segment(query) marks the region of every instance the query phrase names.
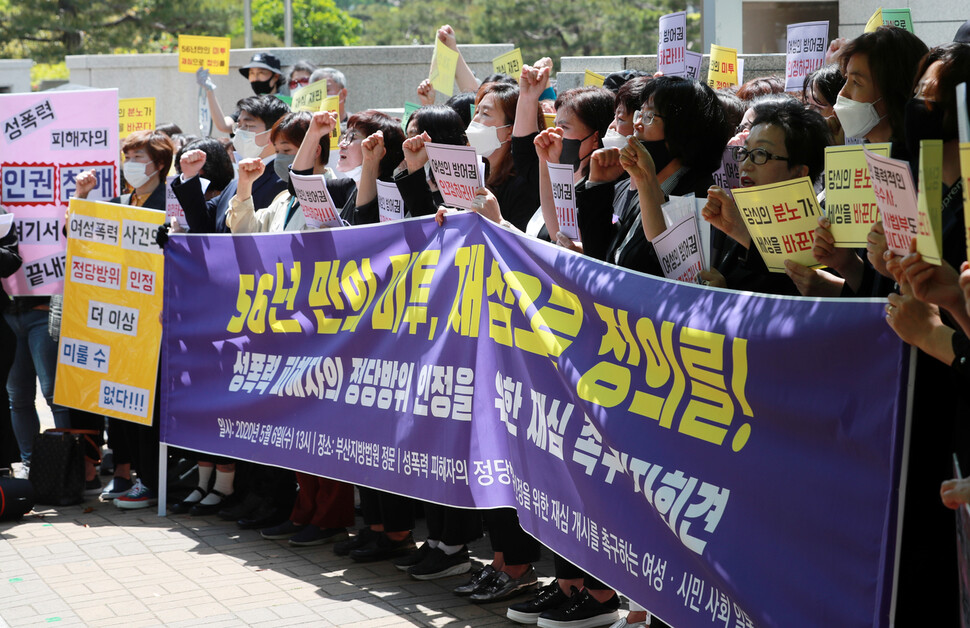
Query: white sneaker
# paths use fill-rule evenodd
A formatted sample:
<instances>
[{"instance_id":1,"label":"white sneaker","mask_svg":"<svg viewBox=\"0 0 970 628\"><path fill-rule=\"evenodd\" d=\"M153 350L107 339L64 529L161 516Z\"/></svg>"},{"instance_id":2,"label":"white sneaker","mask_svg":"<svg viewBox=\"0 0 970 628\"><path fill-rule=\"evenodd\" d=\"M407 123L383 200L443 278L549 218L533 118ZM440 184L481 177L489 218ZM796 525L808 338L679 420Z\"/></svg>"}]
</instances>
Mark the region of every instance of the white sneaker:
<instances>
[{"instance_id":1,"label":"white sneaker","mask_svg":"<svg viewBox=\"0 0 970 628\"><path fill-rule=\"evenodd\" d=\"M13 477L16 479L21 479L25 480L29 479L29 465L26 463L22 463L20 466L12 470L13 472Z\"/></svg>"}]
</instances>

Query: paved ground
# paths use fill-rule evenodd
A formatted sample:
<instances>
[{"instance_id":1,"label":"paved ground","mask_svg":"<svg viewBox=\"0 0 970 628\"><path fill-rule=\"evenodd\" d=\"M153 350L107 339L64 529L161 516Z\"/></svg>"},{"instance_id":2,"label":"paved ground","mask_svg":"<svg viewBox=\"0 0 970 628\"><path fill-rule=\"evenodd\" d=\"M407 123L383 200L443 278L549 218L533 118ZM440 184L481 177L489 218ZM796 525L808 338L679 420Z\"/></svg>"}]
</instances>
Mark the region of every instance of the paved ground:
<instances>
[{"instance_id":1,"label":"paved ground","mask_svg":"<svg viewBox=\"0 0 970 628\"><path fill-rule=\"evenodd\" d=\"M0 625L21 626L58 625L123 626L293 626L298 625L364 627L403 626L513 626L505 617L506 604L473 605L451 593L451 588L465 581L465 575L424 582L414 581L388 562L363 564L333 554L331 547L291 548L283 541L269 541L215 517L157 516L153 510L123 511L94 499L78 506L39 510L17 523L0 523ZM490 559L487 541L479 541L471 549L480 559ZM536 567L546 576L553 574L549 555Z\"/></svg>"}]
</instances>

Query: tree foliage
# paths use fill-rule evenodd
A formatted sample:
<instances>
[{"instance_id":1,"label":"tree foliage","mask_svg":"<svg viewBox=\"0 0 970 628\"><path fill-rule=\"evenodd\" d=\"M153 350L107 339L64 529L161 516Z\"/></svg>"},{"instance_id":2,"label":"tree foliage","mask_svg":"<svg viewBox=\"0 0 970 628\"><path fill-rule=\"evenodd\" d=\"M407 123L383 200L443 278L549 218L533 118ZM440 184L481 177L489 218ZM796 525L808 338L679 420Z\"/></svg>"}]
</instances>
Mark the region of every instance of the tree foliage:
<instances>
[{"instance_id":1,"label":"tree foliage","mask_svg":"<svg viewBox=\"0 0 970 628\"><path fill-rule=\"evenodd\" d=\"M221 36L229 33L231 20L238 12L237 3L223 0L3 0L4 19L0 21L0 52L9 57L31 58L39 62L58 63L65 55L107 53L119 50L147 52L160 51L172 43L178 34L213 35Z\"/></svg>"},{"instance_id":2,"label":"tree foliage","mask_svg":"<svg viewBox=\"0 0 970 628\"><path fill-rule=\"evenodd\" d=\"M353 45L357 43L360 29L360 22L345 11L337 7L333 0L292 0L293 24L293 45L298 46L332 46ZM280 40L284 40L284 9L282 0L253 0L252 5L253 31L273 34Z\"/></svg>"}]
</instances>

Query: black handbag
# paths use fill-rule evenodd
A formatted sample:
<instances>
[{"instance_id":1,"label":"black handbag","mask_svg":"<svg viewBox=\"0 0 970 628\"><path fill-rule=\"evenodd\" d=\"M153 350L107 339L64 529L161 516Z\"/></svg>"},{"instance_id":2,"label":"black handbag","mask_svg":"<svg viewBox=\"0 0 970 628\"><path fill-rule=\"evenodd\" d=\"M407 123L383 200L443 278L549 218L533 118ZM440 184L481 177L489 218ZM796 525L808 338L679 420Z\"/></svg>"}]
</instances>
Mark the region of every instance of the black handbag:
<instances>
[{"instance_id":1,"label":"black handbag","mask_svg":"<svg viewBox=\"0 0 970 628\"><path fill-rule=\"evenodd\" d=\"M29 481L10 477L0 477L0 521L15 520L20 518L32 509L35 502L33 487Z\"/></svg>"},{"instance_id":2,"label":"black handbag","mask_svg":"<svg viewBox=\"0 0 970 628\"><path fill-rule=\"evenodd\" d=\"M29 479L34 489L36 503L59 506L74 505L84 501L84 461L86 439L96 449L91 435L96 435L97 431L75 429L53 428L35 436L31 457Z\"/></svg>"}]
</instances>

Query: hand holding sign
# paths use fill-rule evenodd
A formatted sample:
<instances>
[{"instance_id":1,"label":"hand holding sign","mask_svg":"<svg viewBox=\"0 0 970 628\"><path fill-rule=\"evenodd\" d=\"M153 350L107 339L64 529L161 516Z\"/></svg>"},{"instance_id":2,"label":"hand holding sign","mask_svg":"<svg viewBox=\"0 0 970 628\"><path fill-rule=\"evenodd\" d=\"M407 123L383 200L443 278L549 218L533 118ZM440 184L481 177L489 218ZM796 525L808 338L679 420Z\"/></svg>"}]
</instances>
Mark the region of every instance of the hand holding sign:
<instances>
[{"instance_id":1,"label":"hand holding sign","mask_svg":"<svg viewBox=\"0 0 970 628\"><path fill-rule=\"evenodd\" d=\"M95 170L87 170L78 175L75 182L76 184L74 198L86 199L88 195L97 185L97 176Z\"/></svg>"},{"instance_id":2,"label":"hand holding sign","mask_svg":"<svg viewBox=\"0 0 970 628\"><path fill-rule=\"evenodd\" d=\"M912 240L910 246L910 251L905 257L892 259L887 265L898 283L905 281L911 285L913 295L921 301L940 306L952 311L965 307L963 294L959 285L959 275L945 260L938 266L924 260L922 255L916 251L916 241Z\"/></svg>"},{"instance_id":3,"label":"hand holding sign","mask_svg":"<svg viewBox=\"0 0 970 628\"><path fill-rule=\"evenodd\" d=\"M498 201L494 194L486 188L481 187L475 190L475 198L473 199L471 209L480 215L498 224L502 223L502 217Z\"/></svg>"},{"instance_id":4,"label":"hand holding sign","mask_svg":"<svg viewBox=\"0 0 970 628\"><path fill-rule=\"evenodd\" d=\"M199 149L194 149L184 153L180 159L180 167L182 172L182 176L187 180L198 175L206 163L207 158L207 154L203 151Z\"/></svg>"},{"instance_id":5,"label":"hand holding sign","mask_svg":"<svg viewBox=\"0 0 970 628\"><path fill-rule=\"evenodd\" d=\"M882 275L888 278L892 278L891 274L888 270L886 264L895 255L889 250L883 225L881 221L877 221L871 228L867 238L867 258L875 269Z\"/></svg>"},{"instance_id":6,"label":"hand holding sign","mask_svg":"<svg viewBox=\"0 0 970 628\"><path fill-rule=\"evenodd\" d=\"M904 281L900 286L901 294L890 294L886 308L886 318L887 322L901 339L908 344L922 348L930 345L930 336L935 329L942 326L938 308L920 301L912 295L909 284Z\"/></svg>"},{"instance_id":7,"label":"hand holding sign","mask_svg":"<svg viewBox=\"0 0 970 628\"><path fill-rule=\"evenodd\" d=\"M562 129L557 127L545 129L537 135L534 141L537 156L541 162L554 164L558 164L561 155L562 147Z\"/></svg>"},{"instance_id":8,"label":"hand holding sign","mask_svg":"<svg viewBox=\"0 0 970 628\"><path fill-rule=\"evenodd\" d=\"M847 269L851 265L861 265L861 261L851 248L842 248L837 246L835 238L831 231L831 223L827 217L823 216L818 219L819 226L816 230L814 237L813 256L819 263L836 270L845 278Z\"/></svg>"},{"instance_id":9,"label":"hand holding sign","mask_svg":"<svg viewBox=\"0 0 970 628\"><path fill-rule=\"evenodd\" d=\"M432 140L426 131L418 135L408 139L403 142L402 146L407 167L410 174L422 169L429 159L425 147L425 143Z\"/></svg>"}]
</instances>

